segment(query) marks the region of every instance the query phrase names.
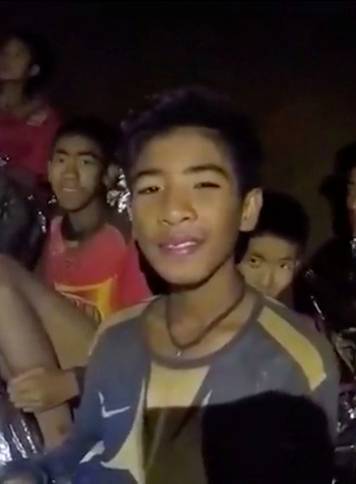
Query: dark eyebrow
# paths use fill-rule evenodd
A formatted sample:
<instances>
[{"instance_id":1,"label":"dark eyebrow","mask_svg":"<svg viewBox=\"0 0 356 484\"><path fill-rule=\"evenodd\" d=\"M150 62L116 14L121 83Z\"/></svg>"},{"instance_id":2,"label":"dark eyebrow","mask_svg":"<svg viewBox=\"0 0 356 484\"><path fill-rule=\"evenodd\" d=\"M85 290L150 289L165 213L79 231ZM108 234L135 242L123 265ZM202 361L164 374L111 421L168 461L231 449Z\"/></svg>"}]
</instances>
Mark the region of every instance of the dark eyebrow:
<instances>
[{"instance_id":1,"label":"dark eyebrow","mask_svg":"<svg viewBox=\"0 0 356 484\"><path fill-rule=\"evenodd\" d=\"M77 153L78 156L90 156L94 158L99 160L100 158L100 156L94 152L89 150L88 151L84 151L80 152Z\"/></svg>"},{"instance_id":2,"label":"dark eyebrow","mask_svg":"<svg viewBox=\"0 0 356 484\"><path fill-rule=\"evenodd\" d=\"M257 252L251 252L249 255L249 257L255 257L260 259L264 261L265 261L265 259L263 255Z\"/></svg>"},{"instance_id":3,"label":"dark eyebrow","mask_svg":"<svg viewBox=\"0 0 356 484\"><path fill-rule=\"evenodd\" d=\"M229 180L230 178L226 170L220 166L217 165L213 163L207 163L209 164L204 164L193 166L191 166L184 170L184 173L191 173L196 174L194 173L212 172L216 173L222 176L226 179Z\"/></svg>"},{"instance_id":4,"label":"dark eyebrow","mask_svg":"<svg viewBox=\"0 0 356 484\"><path fill-rule=\"evenodd\" d=\"M100 160L100 158L97 154L92 151L88 150L90 151L86 151L78 152L77 155L80 156L90 156L98 160ZM55 149L55 154L59 154L68 156L69 154L66 150L62 149Z\"/></svg>"},{"instance_id":5,"label":"dark eyebrow","mask_svg":"<svg viewBox=\"0 0 356 484\"><path fill-rule=\"evenodd\" d=\"M229 176L226 170L219 166L212 163L207 164L195 165L189 167L185 169L183 173L188 174L193 174L207 172L213 172L218 174L228 180L229 180ZM141 170L135 173L132 177L131 183L135 183L139 179L145 176L153 176L162 175L162 170L153 168L149 169Z\"/></svg>"},{"instance_id":6,"label":"dark eyebrow","mask_svg":"<svg viewBox=\"0 0 356 484\"><path fill-rule=\"evenodd\" d=\"M65 150L61 149L55 149L54 153L57 154L69 155L67 154L69 153Z\"/></svg>"}]
</instances>

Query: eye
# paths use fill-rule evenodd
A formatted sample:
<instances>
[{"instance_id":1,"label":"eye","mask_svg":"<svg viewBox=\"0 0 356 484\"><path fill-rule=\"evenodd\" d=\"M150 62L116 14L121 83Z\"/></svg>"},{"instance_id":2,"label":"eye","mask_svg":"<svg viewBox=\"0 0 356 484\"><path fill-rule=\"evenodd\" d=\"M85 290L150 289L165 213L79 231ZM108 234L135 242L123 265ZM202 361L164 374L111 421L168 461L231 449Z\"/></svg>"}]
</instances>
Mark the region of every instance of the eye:
<instances>
[{"instance_id":1,"label":"eye","mask_svg":"<svg viewBox=\"0 0 356 484\"><path fill-rule=\"evenodd\" d=\"M93 165L93 166L97 164L97 160L96 160L92 158L82 158L80 161L81 164L85 166L89 166Z\"/></svg>"},{"instance_id":2,"label":"eye","mask_svg":"<svg viewBox=\"0 0 356 484\"><path fill-rule=\"evenodd\" d=\"M60 156L61 157L55 157L53 160L53 162L60 164L61 164L65 163L66 159L64 157Z\"/></svg>"},{"instance_id":3,"label":"eye","mask_svg":"<svg viewBox=\"0 0 356 484\"><path fill-rule=\"evenodd\" d=\"M252 256L248 258L248 264L253 268L255 268L260 267L262 262L261 261L258 257Z\"/></svg>"},{"instance_id":4,"label":"eye","mask_svg":"<svg viewBox=\"0 0 356 484\"><path fill-rule=\"evenodd\" d=\"M206 181L202 182L199 182L194 185L194 187L199 189L210 188L217 189L215 188L220 188L220 185L217 183L215 182Z\"/></svg>"},{"instance_id":5,"label":"eye","mask_svg":"<svg viewBox=\"0 0 356 484\"><path fill-rule=\"evenodd\" d=\"M137 190L137 194L142 195L148 195L156 193L159 191L159 187L157 186L147 186L149 187L145 187L138 189Z\"/></svg>"},{"instance_id":6,"label":"eye","mask_svg":"<svg viewBox=\"0 0 356 484\"><path fill-rule=\"evenodd\" d=\"M280 268L284 270L292 270L293 265L292 262L283 262L280 264Z\"/></svg>"}]
</instances>

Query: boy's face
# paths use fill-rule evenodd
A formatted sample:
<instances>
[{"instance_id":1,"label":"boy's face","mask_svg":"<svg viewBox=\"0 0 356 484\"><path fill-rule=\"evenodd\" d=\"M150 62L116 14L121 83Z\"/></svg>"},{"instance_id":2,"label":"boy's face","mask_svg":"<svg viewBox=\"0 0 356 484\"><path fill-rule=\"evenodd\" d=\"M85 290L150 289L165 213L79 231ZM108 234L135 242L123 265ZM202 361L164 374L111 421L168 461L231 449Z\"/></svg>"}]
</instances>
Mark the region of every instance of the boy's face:
<instances>
[{"instance_id":1,"label":"boy's face","mask_svg":"<svg viewBox=\"0 0 356 484\"><path fill-rule=\"evenodd\" d=\"M0 48L0 81L17 81L26 80L31 74L31 54L28 48L20 39L12 38L5 42Z\"/></svg>"},{"instance_id":2,"label":"boy's face","mask_svg":"<svg viewBox=\"0 0 356 484\"><path fill-rule=\"evenodd\" d=\"M261 204L261 194L259 190L253 190L241 201L237 180L226 149L218 141L214 139L210 130L194 127L183 127L172 130L166 134L155 137L146 143L139 154L131 173L132 195L132 208L134 232L140 246L151 265L171 285L191 286L199 284L209 278L229 260L232 264L235 244L239 230L251 230L256 222Z\"/></svg>"},{"instance_id":3,"label":"boy's face","mask_svg":"<svg viewBox=\"0 0 356 484\"><path fill-rule=\"evenodd\" d=\"M250 239L247 250L239 265L240 272L243 274L247 283L265 295L276 298L290 285L295 275L299 262L298 258L299 254L297 245L275 235L266 233Z\"/></svg>"},{"instance_id":4,"label":"boy's face","mask_svg":"<svg viewBox=\"0 0 356 484\"><path fill-rule=\"evenodd\" d=\"M74 135L66 135L58 139L54 145L52 158L49 163L49 180L56 196L60 207L66 211L73 212L83 209L94 199L100 194L103 184L104 167L103 162L103 155L98 145L85 136L73 134Z\"/></svg>"}]
</instances>

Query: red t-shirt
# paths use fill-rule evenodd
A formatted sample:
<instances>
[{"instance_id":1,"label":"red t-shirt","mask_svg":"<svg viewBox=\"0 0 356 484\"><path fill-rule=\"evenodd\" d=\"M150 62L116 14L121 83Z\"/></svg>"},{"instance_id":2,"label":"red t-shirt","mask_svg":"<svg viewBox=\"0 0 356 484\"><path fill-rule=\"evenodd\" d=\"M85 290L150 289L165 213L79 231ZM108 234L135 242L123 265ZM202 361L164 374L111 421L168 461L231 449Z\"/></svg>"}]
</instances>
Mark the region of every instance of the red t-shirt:
<instances>
[{"instance_id":1,"label":"red t-shirt","mask_svg":"<svg viewBox=\"0 0 356 484\"><path fill-rule=\"evenodd\" d=\"M54 136L59 126L59 119L55 111L48 106L44 106L25 119L9 115L4 115L0 114L0 157L9 157L9 166L22 168L27 170L39 177L47 178L47 165Z\"/></svg>"},{"instance_id":2,"label":"red t-shirt","mask_svg":"<svg viewBox=\"0 0 356 484\"><path fill-rule=\"evenodd\" d=\"M61 229L62 217L56 217L52 222L42 258L41 266L44 279L58 291L71 300L79 307L95 318L99 322L118 310L138 303L150 295L149 289L144 276L140 269L137 250L133 241L127 244L119 230L112 224L106 223L93 236L82 242L75 245L63 239Z\"/></svg>"}]
</instances>

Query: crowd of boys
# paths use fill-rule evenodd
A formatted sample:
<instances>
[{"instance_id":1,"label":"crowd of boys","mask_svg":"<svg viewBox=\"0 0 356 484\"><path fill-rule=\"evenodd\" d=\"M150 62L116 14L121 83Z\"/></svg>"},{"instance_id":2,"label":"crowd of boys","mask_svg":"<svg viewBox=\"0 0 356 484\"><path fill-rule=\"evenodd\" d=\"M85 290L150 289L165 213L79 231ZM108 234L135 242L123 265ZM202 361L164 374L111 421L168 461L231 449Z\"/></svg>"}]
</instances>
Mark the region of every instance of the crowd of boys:
<instances>
[{"instance_id":1,"label":"crowd of boys","mask_svg":"<svg viewBox=\"0 0 356 484\"><path fill-rule=\"evenodd\" d=\"M185 88L162 94L144 111L130 118L119 132L95 118L76 118L62 125L53 140L48 165L48 179L57 203L40 256L32 272L6 253L0 256L0 371L14 406L35 415L44 441L44 451L32 458L11 462L4 470L3 482L48 482L148 484L226 484L271 482L329 484L333 474L333 447L336 436L340 364L329 342L337 328L329 293L353 306L356 196L356 156L349 156L346 165L338 163L334 172L339 187L344 187L342 208L349 216L345 229L307 263L305 258L310 222L300 203L286 193L264 191L260 175L262 149L250 121L236 111L229 99L203 88ZM114 185L122 168L130 191L130 210L120 213L107 204L107 193ZM323 281L322 288L310 283L310 273ZM339 277L335 283L335 251L338 255ZM350 328L353 320L343 321Z\"/></svg>"}]
</instances>

